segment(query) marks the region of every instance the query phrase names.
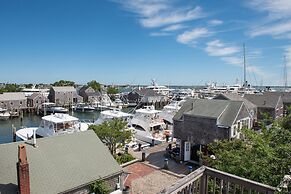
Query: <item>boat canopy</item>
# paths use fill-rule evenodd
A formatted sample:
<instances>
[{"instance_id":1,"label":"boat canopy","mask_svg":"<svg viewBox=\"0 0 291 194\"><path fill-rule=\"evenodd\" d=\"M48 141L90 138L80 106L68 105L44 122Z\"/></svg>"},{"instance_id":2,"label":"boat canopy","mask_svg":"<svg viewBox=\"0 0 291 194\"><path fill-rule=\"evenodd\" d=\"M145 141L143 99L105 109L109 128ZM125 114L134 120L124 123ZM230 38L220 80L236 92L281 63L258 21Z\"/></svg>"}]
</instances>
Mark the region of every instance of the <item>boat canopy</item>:
<instances>
[{"instance_id":1,"label":"boat canopy","mask_svg":"<svg viewBox=\"0 0 291 194\"><path fill-rule=\"evenodd\" d=\"M134 115L130 114L116 110L105 110L107 111L103 111L100 113L107 116L111 116L115 118L120 118L133 116Z\"/></svg>"},{"instance_id":2,"label":"boat canopy","mask_svg":"<svg viewBox=\"0 0 291 194\"><path fill-rule=\"evenodd\" d=\"M49 122L58 123L71 122L78 121L79 119L75 117L71 116L68 114L60 114L56 113L54 114L42 117L42 119Z\"/></svg>"}]
</instances>

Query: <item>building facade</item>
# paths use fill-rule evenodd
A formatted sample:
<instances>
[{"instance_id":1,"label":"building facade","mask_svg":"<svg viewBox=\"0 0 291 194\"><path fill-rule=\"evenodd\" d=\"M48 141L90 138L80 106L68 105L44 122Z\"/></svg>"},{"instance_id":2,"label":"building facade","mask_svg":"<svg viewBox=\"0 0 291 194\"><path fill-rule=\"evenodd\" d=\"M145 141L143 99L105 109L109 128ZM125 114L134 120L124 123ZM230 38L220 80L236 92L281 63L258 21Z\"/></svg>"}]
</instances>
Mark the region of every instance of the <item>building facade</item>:
<instances>
[{"instance_id":1,"label":"building facade","mask_svg":"<svg viewBox=\"0 0 291 194\"><path fill-rule=\"evenodd\" d=\"M6 93L0 94L0 108L6 109L12 111L16 111L24 109L28 108L27 107L27 98L26 98L24 93L22 92L10 92Z\"/></svg>"},{"instance_id":2,"label":"building facade","mask_svg":"<svg viewBox=\"0 0 291 194\"><path fill-rule=\"evenodd\" d=\"M50 102L54 102L56 105L61 106L68 106L74 104L79 103L83 101L83 98L77 94L77 93L76 89L72 86L62 86L60 87L52 87L50 90L49 96L48 97L50 101Z\"/></svg>"},{"instance_id":3,"label":"building facade","mask_svg":"<svg viewBox=\"0 0 291 194\"><path fill-rule=\"evenodd\" d=\"M42 94L44 93L36 92L38 93L33 93L31 96L27 97L27 106L31 108L40 108L43 103L45 103L49 102L49 99L44 95Z\"/></svg>"}]
</instances>

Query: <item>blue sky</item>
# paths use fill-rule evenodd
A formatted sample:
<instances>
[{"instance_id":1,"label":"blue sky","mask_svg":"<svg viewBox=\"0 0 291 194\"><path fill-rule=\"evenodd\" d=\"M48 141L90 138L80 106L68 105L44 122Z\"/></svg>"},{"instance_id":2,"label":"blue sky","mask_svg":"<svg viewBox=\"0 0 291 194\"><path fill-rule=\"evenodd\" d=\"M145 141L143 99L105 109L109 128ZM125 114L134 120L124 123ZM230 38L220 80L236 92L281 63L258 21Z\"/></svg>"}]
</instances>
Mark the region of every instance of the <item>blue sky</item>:
<instances>
[{"instance_id":1,"label":"blue sky","mask_svg":"<svg viewBox=\"0 0 291 194\"><path fill-rule=\"evenodd\" d=\"M247 71L247 80L254 85L283 85L283 56L286 55L289 73L289 86L291 81L291 42L291 0L250 0L246 1L228 0L215 1L211 0L40 0L0 0L0 82L38 82L51 83L60 79L74 80L78 83L85 83L93 79L105 84L149 84L152 78L156 79L159 84L200 85L211 82L234 84L237 79L240 84L243 77L242 44L246 43Z\"/></svg>"}]
</instances>

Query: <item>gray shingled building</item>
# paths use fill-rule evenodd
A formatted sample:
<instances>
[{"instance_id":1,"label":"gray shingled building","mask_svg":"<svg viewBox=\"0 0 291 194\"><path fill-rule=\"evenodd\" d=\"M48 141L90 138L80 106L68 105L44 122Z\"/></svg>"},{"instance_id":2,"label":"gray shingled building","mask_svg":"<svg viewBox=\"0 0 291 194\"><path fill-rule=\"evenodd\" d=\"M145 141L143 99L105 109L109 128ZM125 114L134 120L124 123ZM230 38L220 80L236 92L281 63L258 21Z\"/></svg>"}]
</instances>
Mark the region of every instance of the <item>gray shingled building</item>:
<instances>
[{"instance_id":1,"label":"gray shingled building","mask_svg":"<svg viewBox=\"0 0 291 194\"><path fill-rule=\"evenodd\" d=\"M48 97L50 101L50 102L54 102L56 105L61 106L67 106L78 103L83 101L83 98L77 94L77 93L76 89L72 86L62 86L58 87L52 87L50 90L49 96Z\"/></svg>"},{"instance_id":2,"label":"gray shingled building","mask_svg":"<svg viewBox=\"0 0 291 194\"><path fill-rule=\"evenodd\" d=\"M83 97L84 102L86 102L93 103L97 101L97 102L101 102L102 100L102 96L101 92L97 91L96 91L91 87L87 86L83 86L79 91L79 95Z\"/></svg>"},{"instance_id":3,"label":"gray shingled building","mask_svg":"<svg viewBox=\"0 0 291 194\"><path fill-rule=\"evenodd\" d=\"M43 102L44 103L49 102L49 99L43 94L39 92L35 93L34 92L31 96L27 97L27 103L28 107L36 108L40 108Z\"/></svg>"},{"instance_id":4,"label":"gray shingled building","mask_svg":"<svg viewBox=\"0 0 291 194\"><path fill-rule=\"evenodd\" d=\"M1 94L0 95L0 108L2 108L10 110L17 110L26 109L27 107L27 98L26 98L24 93L22 92L9 92Z\"/></svg>"},{"instance_id":5,"label":"gray shingled building","mask_svg":"<svg viewBox=\"0 0 291 194\"><path fill-rule=\"evenodd\" d=\"M216 140L221 140L225 139L238 138L240 133L239 132L243 126L250 127L250 114L243 101L220 100L192 99L186 101L178 112L173 119L174 123L174 127L173 136L180 140L181 151L180 156L182 160L186 161L191 160L195 160L197 149L196 145L206 145L215 141Z\"/></svg>"},{"instance_id":6,"label":"gray shingled building","mask_svg":"<svg viewBox=\"0 0 291 194\"><path fill-rule=\"evenodd\" d=\"M68 193L88 193L88 185L99 179L105 179L113 188L116 184L119 176L122 172L121 168L94 132L90 130L89 131L70 134L37 139L37 148L25 142L17 142L6 144L0 144L0 156L5 156L0 158L0 193L10 194L15 194L23 186L28 187L29 185L31 194L45 194ZM26 149L28 172L17 170L17 164L19 160L18 155L18 145L25 145ZM22 177L29 177L28 185L19 186L18 181L23 182ZM18 174L28 173L18 179Z\"/></svg>"},{"instance_id":7,"label":"gray shingled building","mask_svg":"<svg viewBox=\"0 0 291 194\"><path fill-rule=\"evenodd\" d=\"M219 94L212 99L223 100L228 100L239 101L243 101L245 105L249 111L251 116L251 126L254 126L254 123L256 126L257 118L257 106L250 101L245 98L244 98L238 94L234 93L227 93L223 94Z\"/></svg>"},{"instance_id":8,"label":"gray shingled building","mask_svg":"<svg viewBox=\"0 0 291 194\"><path fill-rule=\"evenodd\" d=\"M268 114L272 119L276 119L282 117L283 115L283 103L281 95L278 93L266 92L268 93L258 94L246 94L245 93L244 98L248 100L257 106L257 117L258 121L264 119L264 114Z\"/></svg>"}]
</instances>

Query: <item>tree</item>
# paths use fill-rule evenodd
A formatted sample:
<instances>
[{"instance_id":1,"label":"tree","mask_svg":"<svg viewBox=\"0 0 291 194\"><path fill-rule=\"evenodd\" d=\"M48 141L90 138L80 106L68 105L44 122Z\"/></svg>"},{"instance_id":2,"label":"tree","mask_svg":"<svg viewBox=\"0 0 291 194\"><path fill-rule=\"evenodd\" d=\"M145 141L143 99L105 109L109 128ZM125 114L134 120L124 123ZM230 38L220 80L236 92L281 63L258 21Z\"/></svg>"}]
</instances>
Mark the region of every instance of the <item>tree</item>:
<instances>
[{"instance_id":1,"label":"tree","mask_svg":"<svg viewBox=\"0 0 291 194\"><path fill-rule=\"evenodd\" d=\"M108 186L105 181L101 180L98 180L96 181L90 185L90 191L91 193L100 194L108 194L110 192L110 188L109 190Z\"/></svg>"},{"instance_id":2,"label":"tree","mask_svg":"<svg viewBox=\"0 0 291 194\"><path fill-rule=\"evenodd\" d=\"M66 80L60 80L52 84L54 86L74 86L75 84L75 82Z\"/></svg>"},{"instance_id":3,"label":"tree","mask_svg":"<svg viewBox=\"0 0 291 194\"><path fill-rule=\"evenodd\" d=\"M274 122L271 128L267 130L263 130L261 133L255 132L249 129L244 129L243 132L245 137L242 141L238 139L234 140L230 140L218 141L208 145L209 152L215 154L215 158L204 155L203 158L207 164L217 169L224 171L243 177L260 182L271 185L275 187L279 185L285 175L289 174L291 163L291 115L287 116Z\"/></svg>"},{"instance_id":4,"label":"tree","mask_svg":"<svg viewBox=\"0 0 291 194\"><path fill-rule=\"evenodd\" d=\"M6 85L2 88L0 88L0 93L7 92L20 92L21 90L20 86L18 84L14 83L15 84L4 84Z\"/></svg>"},{"instance_id":5,"label":"tree","mask_svg":"<svg viewBox=\"0 0 291 194\"><path fill-rule=\"evenodd\" d=\"M107 93L110 94L117 94L119 92L118 88L114 87L108 87L107 89Z\"/></svg>"},{"instance_id":6,"label":"tree","mask_svg":"<svg viewBox=\"0 0 291 194\"><path fill-rule=\"evenodd\" d=\"M125 130L127 123L124 121L120 119L112 119L114 120L106 121L99 126L93 125L89 126L90 129L94 130L94 131L101 140L101 141L107 145L112 155L115 155L117 146L124 144L124 143L130 139L131 139L131 131Z\"/></svg>"},{"instance_id":7,"label":"tree","mask_svg":"<svg viewBox=\"0 0 291 194\"><path fill-rule=\"evenodd\" d=\"M101 86L100 83L99 83L95 80L93 80L89 82L88 81L87 85L94 89L96 91L100 91L101 90Z\"/></svg>"}]
</instances>

